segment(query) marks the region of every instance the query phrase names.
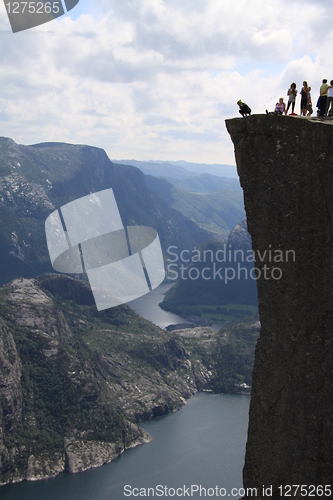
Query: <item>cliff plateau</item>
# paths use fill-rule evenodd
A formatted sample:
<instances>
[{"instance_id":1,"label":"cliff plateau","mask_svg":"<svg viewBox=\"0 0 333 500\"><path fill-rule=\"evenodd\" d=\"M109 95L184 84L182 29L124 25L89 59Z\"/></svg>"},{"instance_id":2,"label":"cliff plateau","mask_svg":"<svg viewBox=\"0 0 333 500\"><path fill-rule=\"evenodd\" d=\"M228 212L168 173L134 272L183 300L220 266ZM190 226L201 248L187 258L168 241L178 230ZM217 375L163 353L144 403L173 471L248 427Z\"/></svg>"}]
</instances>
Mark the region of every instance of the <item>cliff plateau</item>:
<instances>
[{"instance_id":1,"label":"cliff plateau","mask_svg":"<svg viewBox=\"0 0 333 500\"><path fill-rule=\"evenodd\" d=\"M248 227L256 257L258 293L261 330L255 355L249 427L244 470L244 488L257 488L257 499L263 499L262 487L272 485L272 498L282 498L285 485L330 485L333 477L333 285L333 128L331 123L299 117L255 115L245 119L227 119L226 125L234 144L238 172L243 190ZM264 271L275 266L274 278ZM304 498L299 490L293 498Z\"/></svg>"}]
</instances>

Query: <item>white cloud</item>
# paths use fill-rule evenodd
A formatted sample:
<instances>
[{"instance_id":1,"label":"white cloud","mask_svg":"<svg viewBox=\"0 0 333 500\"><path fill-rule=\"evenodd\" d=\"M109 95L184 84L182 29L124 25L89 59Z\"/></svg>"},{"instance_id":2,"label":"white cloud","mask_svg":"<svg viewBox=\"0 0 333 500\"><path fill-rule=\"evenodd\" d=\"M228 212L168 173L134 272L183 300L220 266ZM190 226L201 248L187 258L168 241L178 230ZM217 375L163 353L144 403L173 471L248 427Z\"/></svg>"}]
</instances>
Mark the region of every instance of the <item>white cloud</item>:
<instances>
[{"instance_id":1,"label":"white cloud","mask_svg":"<svg viewBox=\"0 0 333 500\"><path fill-rule=\"evenodd\" d=\"M304 79L312 86L314 102L323 77L331 79L331 49L333 38L331 23L333 8L330 2L271 0L232 1L202 0L87 0L69 15L24 33L11 34L4 6L0 3L0 50L1 72L0 121L1 133L23 144L54 140L92 144L105 148L111 157L145 159L180 159L207 162L233 163L233 147L225 128L224 119L238 114L236 101L240 98L248 102L254 112L264 112L266 108L272 108L279 97L284 96L291 82L296 80L299 90Z\"/></svg>"}]
</instances>

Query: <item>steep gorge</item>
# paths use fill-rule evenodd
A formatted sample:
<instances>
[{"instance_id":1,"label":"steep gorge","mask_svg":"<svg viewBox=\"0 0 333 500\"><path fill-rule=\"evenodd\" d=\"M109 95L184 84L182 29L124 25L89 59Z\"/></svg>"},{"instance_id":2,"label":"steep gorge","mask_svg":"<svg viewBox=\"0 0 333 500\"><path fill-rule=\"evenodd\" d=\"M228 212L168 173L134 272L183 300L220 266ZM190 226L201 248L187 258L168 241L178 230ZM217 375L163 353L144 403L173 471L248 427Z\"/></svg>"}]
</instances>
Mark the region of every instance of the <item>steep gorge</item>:
<instances>
[{"instance_id":1,"label":"steep gorge","mask_svg":"<svg viewBox=\"0 0 333 500\"><path fill-rule=\"evenodd\" d=\"M247 447L244 470L244 488L257 488L257 499L267 498L262 491L263 485L272 487L270 498L282 498L286 492L286 485L307 485L307 489L290 494L295 498L304 498L304 491L309 493L309 486L330 485L333 477L333 284L333 241L332 232L333 210L333 128L331 122L298 117L255 115L246 119L238 118L225 121L235 148L236 162L244 197L248 226L254 251L258 251L265 258L256 260L259 307L261 331L256 349ZM276 268L274 280L265 270ZM316 490L315 497L322 496Z\"/></svg>"}]
</instances>

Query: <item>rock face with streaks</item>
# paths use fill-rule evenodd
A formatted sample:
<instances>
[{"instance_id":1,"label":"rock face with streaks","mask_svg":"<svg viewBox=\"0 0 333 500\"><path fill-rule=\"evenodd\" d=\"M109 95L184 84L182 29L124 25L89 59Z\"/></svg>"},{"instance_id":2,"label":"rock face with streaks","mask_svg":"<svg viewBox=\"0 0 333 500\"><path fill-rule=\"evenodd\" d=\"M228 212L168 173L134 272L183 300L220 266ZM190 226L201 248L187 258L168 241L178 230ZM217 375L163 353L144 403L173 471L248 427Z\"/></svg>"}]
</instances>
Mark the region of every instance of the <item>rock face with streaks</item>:
<instances>
[{"instance_id":1,"label":"rock face with streaks","mask_svg":"<svg viewBox=\"0 0 333 500\"><path fill-rule=\"evenodd\" d=\"M256 349L247 447L244 471L244 488L258 488L258 499L264 498L261 487L272 485L272 498L281 498L280 485L330 485L333 477L333 267L333 128L331 123L285 116L254 115L249 118L227 120L226 125L235 146L236 161L244 196L248 227L256 257L261 332ZM293 498L303 498L299 492Z\"/></svg>"}]
</instances>

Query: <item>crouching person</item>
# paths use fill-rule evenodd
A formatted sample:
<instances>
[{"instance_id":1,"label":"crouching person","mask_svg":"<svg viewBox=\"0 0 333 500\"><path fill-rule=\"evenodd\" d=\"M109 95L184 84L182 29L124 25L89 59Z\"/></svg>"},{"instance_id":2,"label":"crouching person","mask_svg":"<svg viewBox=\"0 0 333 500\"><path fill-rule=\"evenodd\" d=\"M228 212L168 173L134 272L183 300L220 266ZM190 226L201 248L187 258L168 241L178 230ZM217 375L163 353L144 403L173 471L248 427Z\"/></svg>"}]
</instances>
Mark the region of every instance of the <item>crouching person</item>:
<instances>
[{"instance_id":1,"label":"crouching person","mask_svg":"<svg viewBox=\"0 0 333 500\"><path fill-rule=\"evenodd\" d=\"M251 114L251 110L249 106L245 103L243 103L240 99L237 103L239 107L239 112L243 117L250 116Z\"/></svg>"}]
</instances>

